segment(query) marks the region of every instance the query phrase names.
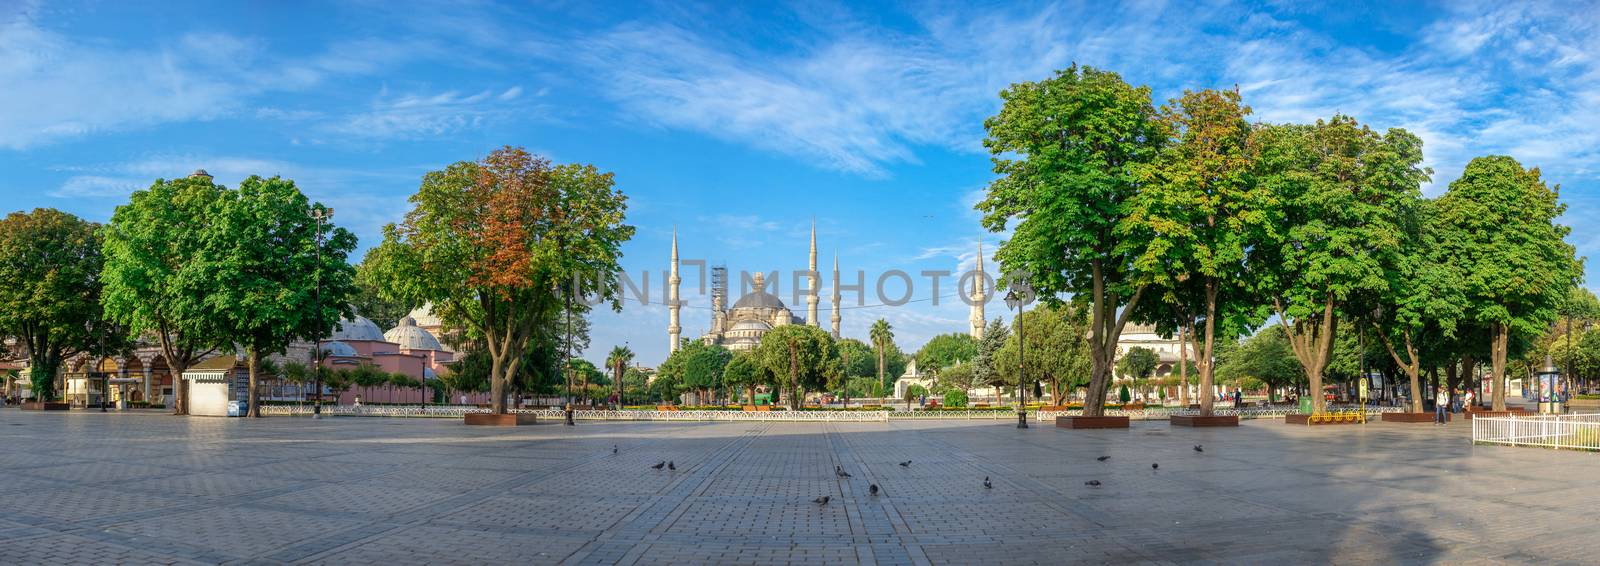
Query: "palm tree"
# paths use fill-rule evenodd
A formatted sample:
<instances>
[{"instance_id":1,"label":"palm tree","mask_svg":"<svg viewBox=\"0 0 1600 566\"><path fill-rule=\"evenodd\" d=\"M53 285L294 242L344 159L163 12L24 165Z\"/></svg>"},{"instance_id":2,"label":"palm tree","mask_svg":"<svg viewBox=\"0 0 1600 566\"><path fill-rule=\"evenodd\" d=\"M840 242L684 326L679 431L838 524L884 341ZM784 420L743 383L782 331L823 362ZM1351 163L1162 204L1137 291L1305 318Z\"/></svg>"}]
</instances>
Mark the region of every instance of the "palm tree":
<instances>
[{"instance_id":1,"label":"palm tree","mask_svg":"<svg viewBox=\"0 0 1600 566\"><path fill-rule=\"evenodd\" d=\"M869 331L869 337L877 354L877 377L880 384L884 383L885 359L887 348L892 343L894 336L891 325L884 319L880 319L874 322Z\"/></svg>"},{"instance_id":2,"label":"palm tree","mask_svg":"<svg viewBox=\"0 0 1600 566\"><path fill-rule=\"evenodd\" d=\"M620 406L623 402L623 376L626 366L634 359L634 353L626 346L615 346L610 353L607 359L607 365L614 373L614 382L616 389L617 404Z\"/></svg>"}]
</instances>

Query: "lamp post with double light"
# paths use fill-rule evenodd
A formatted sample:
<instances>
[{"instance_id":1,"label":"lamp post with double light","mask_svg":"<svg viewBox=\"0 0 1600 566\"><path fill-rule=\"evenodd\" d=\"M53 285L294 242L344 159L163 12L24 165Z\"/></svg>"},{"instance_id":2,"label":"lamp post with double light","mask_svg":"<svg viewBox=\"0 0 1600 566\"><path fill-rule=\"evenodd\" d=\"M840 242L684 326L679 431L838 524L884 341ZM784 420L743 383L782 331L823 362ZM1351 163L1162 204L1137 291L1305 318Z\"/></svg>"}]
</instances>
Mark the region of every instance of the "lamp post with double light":
<instances>
[{"instance_id":1,"label":"lamp post with double light","mask_svg":"<svg viewBox=\"0 0 1600 566\"><path fill-rule=\"evenodd\" d=\"M321 252L324 222L330 221L335 211L331 208L314 208L310 211L312 218L316 220L317 226L315 237L314 297L314 310L320 314L320 292ZM315 331L314 344L311 354L311 368L313 372L313 389L316 395L313 411L313 418L320 418L323 400L321 362L321 332L320 328Z\"/></svg>"},{"instance_id":2,"label":"lamp post with double light","mask_svg":"<svg viewBox=\"0 0 1600 566\"><path fill-rule=\"evenodd\" d=\"M1018 421L1017 428L1027 430L1026 407L1025 352L1022 319L1024 301L1014 289L1009 291L1005 297L1006 305L1017 312L1016 320L1019 356L1018 379L1018 398L1017 417Z\"/></svg>"}]
</instances>

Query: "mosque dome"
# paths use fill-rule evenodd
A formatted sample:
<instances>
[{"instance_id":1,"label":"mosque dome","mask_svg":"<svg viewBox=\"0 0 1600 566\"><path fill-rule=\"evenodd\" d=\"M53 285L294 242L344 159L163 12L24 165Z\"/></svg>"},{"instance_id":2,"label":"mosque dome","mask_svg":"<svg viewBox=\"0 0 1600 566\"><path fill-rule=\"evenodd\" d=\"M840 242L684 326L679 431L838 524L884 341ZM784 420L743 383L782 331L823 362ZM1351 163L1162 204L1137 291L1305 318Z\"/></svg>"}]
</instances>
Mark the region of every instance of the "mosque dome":
<instances>
[{"instance_id":1,"label":"mosque dome","mask_svg":"<svg viewBox=\"0 0 1600 566\"><path fill-rule=\"evenodd\" d=\"M771 325L765 322L758 320L741 320L734 325L731 330L736 331L745 330L766 331L771 329Z\"/></svg>"},{"instance_id":2,"label":"mosque dome","mask_svg":"<svg viewBox=\"0 0 1600 566\"><path fill-rule=\"evenodd\" d=\"M355 357L359 356L359 352L351 346L341 341L330 341L322 343L322 350L332 357Z\"/></svg>"},{"instance_id":3,"label":"mosque dome","mask_svg":"<svg viewBox=\"0 0 1600 566\"><path fill-rule=\"evenodd\" d=\"M398 326L384 333L383 337L386 341L397 344L403 349L410 350L428 350L441 351L445 349L439 341L428 331L418 326L416 319L408 315L400 321Z\"/></svg>"},{"instance_id":4,"label":"mosque dome","mask_svg":"<svg viewBox=\"0 0 1600 566\"><path fill-rule=\"evenodd\" d=\"M765 291L765 286L764 276L758 272L753 277L754 290L740 297L733 306L734 309L755 308L764 308L787 309L784 303L776 296Z\"/></svg>"},{"instance_id":5,"label":"mosque dome","mask_svg":"<svg viewBox=\"0 0 1600 566\"><path fill-rule=\"evenodd\" d=\"M385 341L385 334L375 323L364 317L356 315L351 319L342 319L329 340L352 340Z\"/></svg>"},{"instance_id":6,"label":"mosque dome","mask_svg":"<svg viewBox=\"0 0 1600 566\"><path fill-rule=\"evenodd\" d=\"M413 320L416 326L424 328L438 328L442 326L442 322L440 318L433 314L432 310L431 303L427 303L422 306L412 310L407 316Z\"/></svg>"}]
</instances>

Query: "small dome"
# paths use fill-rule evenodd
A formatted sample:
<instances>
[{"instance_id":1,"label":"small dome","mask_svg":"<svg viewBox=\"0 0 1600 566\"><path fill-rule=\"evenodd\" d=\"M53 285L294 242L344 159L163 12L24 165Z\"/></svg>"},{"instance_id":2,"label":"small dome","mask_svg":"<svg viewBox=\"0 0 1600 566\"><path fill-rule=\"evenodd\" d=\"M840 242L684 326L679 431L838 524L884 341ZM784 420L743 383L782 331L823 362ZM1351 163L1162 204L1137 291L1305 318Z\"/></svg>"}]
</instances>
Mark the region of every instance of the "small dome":
<instances>
[{"instance_id":1,"label":"small dome","mask_svg":"<svg viewBox=\"0 0 1600 566\"><path fill-rule=\"evenodd\" d=\"M383 334L384 340L397 344L404 350L430 350L441 351L445 349L439 341L428 331L418 326L414 318L407 316L400 321L400 325Z\"/></svg>"},{"instance_id":2,"label":"small dome","mask_svg":"<svg viewBox=\"0 0 1600 566\"><path fill-rule=\"evenodd\" d=\"M731 330L758 330L763 331L770 330L771 326L764 322L757 320L744 320L736 323Z\"/></svg>"},{"instance_id":3,"label":"small dome","mask_svg":"<svg viewBox=\"0 0 1600 566\"><path fill-rule=\"evenodd\" d=\"M322 350L332 357L358 357L359 353L355 348L341 341L322 342Z\"/></svg>"},{"instance_id":4,"label":"small dome","mask_svg":"<svg viewBox=\"0 0 1600 566\"><path fill-rule=\"evenodd\" d=\"M375 323L364 317L357 315L352 319L346 319L341 321L332 336L328 337L332 340L352 340L385 341L385 334Z\"/></svg>"},{"instance_id":5,"label":"small dome","mask_svg":"<svg viewBox=\"0 0 1600 566\"><path fill-rule=\"evenodd\" d=\"M431 303L427 303L422 306L411 311L406 317L412 319L415 326L427 328L438 328L442 326L442 321L432 313Z\"/></svg>"},{"instance_id":6,"label":"small dome","mask_svg":"<svg viewBox=\"0 0 1600 566\"><path fill-rule=\"evenodd\" d=\"M202 169L197 169L188 177L195 178L208 178L208 179L212 177L206 170Z\"/></svg>"}]
</instances>

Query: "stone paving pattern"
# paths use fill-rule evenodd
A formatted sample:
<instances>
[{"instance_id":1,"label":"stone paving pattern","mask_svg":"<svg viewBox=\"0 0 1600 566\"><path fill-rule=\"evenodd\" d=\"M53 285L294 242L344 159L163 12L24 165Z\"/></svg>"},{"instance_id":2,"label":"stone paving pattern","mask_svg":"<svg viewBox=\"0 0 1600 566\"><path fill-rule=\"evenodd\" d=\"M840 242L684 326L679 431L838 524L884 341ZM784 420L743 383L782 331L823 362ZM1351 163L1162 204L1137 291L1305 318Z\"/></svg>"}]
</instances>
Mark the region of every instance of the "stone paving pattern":
<instances>
[{"instance_id":1,"label":"stone paving pattern","mask_svg":"<svg viewBox=\"0 0 1600 566\"><path fill-rule=\"evenodd\" d=\"M1237 429L1188 429L1137 421L1130 430L1067 431L1041 425L1025 432L995 421L852 423L581 423L576 427L469 428L453 420L361 418L182 419L158 414L37 413L0 410L0 563L45 564L366 564L1095 564L1575 564L1600 562L1600 545L1587 504L1600 483L1600 454L1470 445L1468 425L1388 424L1307 428L1254 420ZM677 472L648 468L663 459L676 462ZM843 481L832 474L837 464L855 476ZM821 494L833 497L825 507L810 502ZM883 488L881 497L867 495L872 482Z\"/></svg>"}]
</instances>

